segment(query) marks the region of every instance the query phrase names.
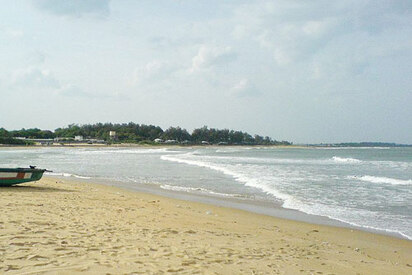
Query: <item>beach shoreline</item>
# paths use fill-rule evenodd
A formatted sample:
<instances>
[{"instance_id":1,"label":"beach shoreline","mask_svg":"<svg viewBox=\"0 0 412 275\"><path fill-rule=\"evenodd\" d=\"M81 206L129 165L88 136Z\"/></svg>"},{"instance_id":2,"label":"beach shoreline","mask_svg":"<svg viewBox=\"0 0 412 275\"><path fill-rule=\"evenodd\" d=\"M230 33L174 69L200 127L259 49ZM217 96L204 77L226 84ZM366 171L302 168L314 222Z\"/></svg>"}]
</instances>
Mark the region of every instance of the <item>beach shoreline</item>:
<instances>
[{"instance_id":1,"label":"beach shoreline","mask_svg":"<svg viewBox=\"0 0 412 275\"><path fill-rule=\"evenodd\" d=\"M222 197L198 193L191 193L184 191L179 191L164 189L154 184L132 184L125 182L111 180L97 179L83 179L83 181L93 184L100 184L120 188L134 192L144 193L169 198L206 204L219 207L231 208L268 216L289 220L308 223L312 224L323 225L341 228L352 229L408 240L410 240L398 232L386 231L382 229L369 228L355 225L324 216L306 213L295 209L284 208L280 202L255 200L248 198ZM51 176L47 175L47 177L56 178L69 181L78 181L79 179L61 176Z\"/></svg>"},{"instance_id":2,"label":"beach shoreline","mask_svg":"<svg viewBox=\"0 0 412 275\"><path fill-rule=\"evenodd\" d=\"M169 153L184 157L190 151L196 156L198 148L156 146L154 147L146 145L127 150L128 147L109 147L112 149L89 149L78 147L67 150L49 147L31 147L27 149L28 154L15 161L20 162L24 160L25 164L35 163L55 171L67 171L59 173L50 173L54 176L60 175L64 180L90 178L90 182L96 182L125 188L131 190L150 193L168 197L201 202L226 207L230 207L267 215L300 221L363 230L369 232L409 239L411 239L408 229L404 227L388 226L381 226L373 221L365 222L338 214L340 211L317 211L323 207L322 202L315 203L313 208L299 202L305 201L304 197L295 203L293 196L287 196L288 192L278 193L279 188L266 190L268 183L264 182L251 190L243 190L239 192L236 188L255 184L255 180L259 180L260 176L251 171L244 173L238 169L226 169L225 165L209 164L207 158L185 162L187 167L167 165L163 160L182 162L177 158L167 158ZM128 167L128 169L113 169L110 165L104 169L100 166L92 165L86 169L75 164L84 161L90 161L86 158L101 155L107 158L106 162L111 161L110 154L117 157L117 163L122 163L119 167ZM75 165L71 167L64 165L65 160L61 159L61 165L56 166L52 163L33 161L27 160L36 157L55 156L51 153L67 154L69 158ZM352 162L361 163L361 159L333 157L334 153L326 157L326 161L346 166ZM225 146L219 147L207 146L217 152L217 158L227 159L225 155L231 156L232 149L239 147ZM352 182L346 184L354 187L358 186L363 188L363 182L358 182L355 178L353 185ZM126 156L135 164L132 166L128 165L129 161L122 162L120 156ZM10 153L18 153L26 151L26 148L16 149L11 148ZM305 180L309 183L317 182L317 178ZM150 157L151 165L144 165L147 161L146 156ZM235 150L235 152L251 152L254 150ZM140 167L138 173L134 173L136 166ZM101 170L92 172L96 167L100 167ZM347 175L343 180L355 177ZM273 178L273 182L278 183L279 179ZM296 163L305 162L297 158ZM205 167L211 169L199 169L195 167ZM283 174L283 169L275 174ZM296 186L290 190L300 190ZM335 179L334 177L329 177L331 182ZM232 187L227 188L233 183L237 183ZM292 171L300 171L294 167ZM286 159L286 163L293 160ZM340 188L340 184L333 187ZM159 173L155 171L168 171ZM157 161L159 155L161 161ZM379 178L380 181L387 178ZM320 208L314 209L320 204ZM285 152L281 149L279 153ZM298 175L296 181L300 180ZM202 152L208 150L198 150ZM309 194L308 198L314 194Z\"/></svg>"},{"instance_id":3,"label":"beach shoreline","mask_svg":"<svg viewBox=\"0 0 412 275\"><path fill-rule=\"evenodd\" d=\"M402 274L409 274L412 269L412 241L356 230L287 220L236 209L164 197L100 184L46 177L40 181L7 188L0 188L1 219L0 253L3 260L0 270L9 274L69 274L76 273L157 274L161 273L180 274Z\"/></svg>"}]
</instances>

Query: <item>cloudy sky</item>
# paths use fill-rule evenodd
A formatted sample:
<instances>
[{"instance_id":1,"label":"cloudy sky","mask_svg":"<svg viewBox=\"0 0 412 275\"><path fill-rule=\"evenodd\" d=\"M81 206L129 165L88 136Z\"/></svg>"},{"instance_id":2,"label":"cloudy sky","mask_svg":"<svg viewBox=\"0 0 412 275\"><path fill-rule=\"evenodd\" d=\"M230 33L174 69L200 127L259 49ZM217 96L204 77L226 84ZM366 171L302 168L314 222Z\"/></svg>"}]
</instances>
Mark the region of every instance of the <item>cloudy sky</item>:
<instances>
[{"instance_id":1,"label":"cloudy sky","mask_svg":"<svg viewBox=\"0 0 412 275\"><path fill-rule=\"evenodd\" d=\"M320 0L233 1L146 0L73 0L69 1L41 0L0 0L0 126L10 130L33 127L52 130L73 123L116 122L132 122L158 125L162 127L181 126L189 130L206 125L210 127L236 129L301 143L360 141L386 141L412 144L412 0L344 0L340 1Z\"/></svg>"}]
</instances>

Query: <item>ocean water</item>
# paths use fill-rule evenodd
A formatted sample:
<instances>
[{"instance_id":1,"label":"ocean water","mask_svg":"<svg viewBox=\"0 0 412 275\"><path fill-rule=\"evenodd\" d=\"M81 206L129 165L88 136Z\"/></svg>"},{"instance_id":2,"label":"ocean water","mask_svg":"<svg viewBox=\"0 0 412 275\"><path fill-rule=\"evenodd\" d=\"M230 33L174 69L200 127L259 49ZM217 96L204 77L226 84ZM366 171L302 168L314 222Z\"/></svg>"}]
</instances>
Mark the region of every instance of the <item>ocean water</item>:
<instances>
[{"instance_id":1,"label":"ocean water","mask_svg":"<svg viewBox=\"0 0 412 275\"><path fill-rule=\"evenodd\" d=\"M215 197L220 199L231 198L242 200L270 203L309 214L323 216L352 225L398 235L412 240L412 148L278 148L254 147L140 148L56 148L45 147L28 149L0 148L0 167L25 167L32 165L53 170L52 175L111 181L133 186L138 185L152 185L162 189Z\"/></svg>"}]
</instances>

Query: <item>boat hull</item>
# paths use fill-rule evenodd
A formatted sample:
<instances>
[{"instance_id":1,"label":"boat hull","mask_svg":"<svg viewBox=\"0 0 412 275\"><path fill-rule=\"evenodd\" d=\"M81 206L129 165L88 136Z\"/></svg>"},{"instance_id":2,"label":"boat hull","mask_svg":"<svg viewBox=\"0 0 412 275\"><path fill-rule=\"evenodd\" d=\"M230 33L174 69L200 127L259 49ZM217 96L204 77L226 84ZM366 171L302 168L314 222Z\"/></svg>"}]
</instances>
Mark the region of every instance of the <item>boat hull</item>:
<instances>
[{"instance_id":1,"label":"boat hull","mask_svg":"<svg viewBox=\"0 0 412 275\"><path fill-rule=\"evenodd\" d=\"M41 179L43 174L46 170L44 169L21 168L0 168L0 186L9 186L22 183L40 180Z\"/></svg>"}]
</instances>

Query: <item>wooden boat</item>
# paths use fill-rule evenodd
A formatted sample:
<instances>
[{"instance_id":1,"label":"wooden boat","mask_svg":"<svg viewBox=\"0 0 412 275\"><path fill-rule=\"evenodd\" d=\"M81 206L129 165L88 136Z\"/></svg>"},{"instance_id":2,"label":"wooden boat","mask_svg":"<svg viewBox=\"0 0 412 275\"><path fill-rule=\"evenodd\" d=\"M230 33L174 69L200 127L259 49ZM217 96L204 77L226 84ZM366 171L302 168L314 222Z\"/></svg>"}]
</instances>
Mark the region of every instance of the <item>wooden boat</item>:
<instances>
[{"instance_id":1,"label":"wooden boat","mask_svg":"<svg viewBox=\"0 0 412 275\"><path fill-rule=\"evenodd\" d=\"M35 166L30 166L30 168L0 168L0 186L10 186L16 184L40 180L44 172L49 170L43 169L36 169Z\"/></svg>"}]
</instances>

